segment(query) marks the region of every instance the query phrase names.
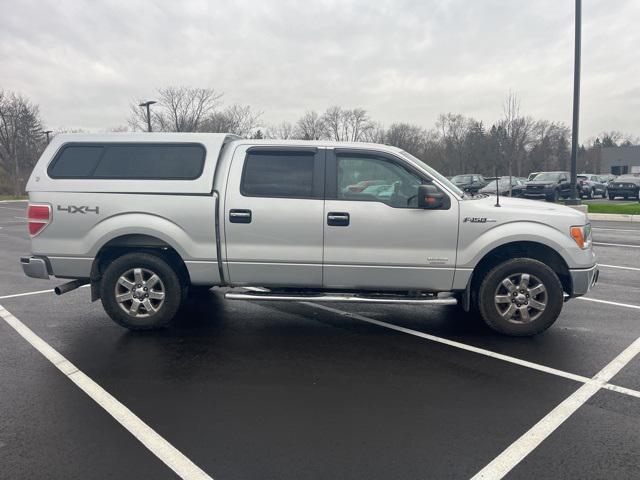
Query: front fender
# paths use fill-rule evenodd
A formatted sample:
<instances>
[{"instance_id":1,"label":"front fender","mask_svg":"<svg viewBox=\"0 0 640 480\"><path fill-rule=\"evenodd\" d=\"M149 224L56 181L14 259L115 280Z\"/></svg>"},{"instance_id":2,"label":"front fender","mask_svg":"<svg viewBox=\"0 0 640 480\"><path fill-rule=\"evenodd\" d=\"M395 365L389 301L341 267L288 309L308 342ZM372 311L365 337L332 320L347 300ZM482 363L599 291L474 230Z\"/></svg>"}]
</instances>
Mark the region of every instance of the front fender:
<instances>
[{"instance_id":1,"label":"front fender","mask_svg":"<svg viewBox=\"0 0 640 480\"><path fill-rule=\"evenodd\" d=\"M569 231L564 233L546 224L532 221L514 221L507 223L503 223L479 232L475 236L471 236L472 227L468 227L465 232L461 231L458 249L457 268L474 268L487 253L500 246L516 242L534 242L542 244L556 251L564 260L569 268L586 268L594 265L596 260L592 249L584 250L580 249L569 235Z\"/></svg>"}]
</instances>

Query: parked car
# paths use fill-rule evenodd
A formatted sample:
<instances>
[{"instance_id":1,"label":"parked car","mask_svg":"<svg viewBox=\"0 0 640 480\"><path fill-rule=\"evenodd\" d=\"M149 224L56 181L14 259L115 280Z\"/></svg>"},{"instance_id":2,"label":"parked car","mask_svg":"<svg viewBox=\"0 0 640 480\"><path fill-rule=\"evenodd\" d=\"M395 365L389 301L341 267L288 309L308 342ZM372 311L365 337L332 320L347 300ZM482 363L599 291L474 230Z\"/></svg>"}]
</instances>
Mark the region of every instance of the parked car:
<instances>
[{"instance_id":1,"label":"parked car","mask_svg":"<svg viewBox=\"0 0 640 480\"><path fill-rule=\"evenodd\" d=\"M476 174L464 174L462 175L457 175L452 178L452 182L459 188L466 192L471 193L476 193L482 188L487 185L487 181L482 175Z\"/></svg>"},{"instance_id":2,"label":"parked car","mask_svg":"<svg viewBox=\"0 0 640 480\"><path fill-rule=\"evenodd\" d=\"M581 198L593 199L596 196L600 196L603 198L607 198L607 184L600 176L593 174L587 174L583 173L576 176L578 193Z\"/></svg>"},{"instance_id":3,"label":"parked car","mask_svg":"<svg viewBox=\"0 0 640 480\"><path fill-rule=\"evenodd\" d=\"M484 194L496 195L498 191L501 196L506 196L510 195L514 197L520 197L523 195L524 191L525 180L523 178L503 176L498 178L498 183L497 188L495 179L479 190L479 193Z\"/></svg>"},{"instance_id":4,"label":"parked car","mask_svg":"<svg viewBox=\"0 0 640 480\"><path fill-rule=\"evenodd\" d=\"M608 184L607 189L608 199L613 200L618 197L622 197L626 200L630 198L638 198L640 201L640 174L625 174L618 177L613 181Z\"/></svg>"},{"instance_id":5,"label":"parked car","mask_svg":"<svg viewBox=\"0 0 640 480\"><path fill-rule=\"evenodd\" d=\"M491 197L470 196L420 160L396 147L372 144L241 139L234 135L195 133L120 133L116 134L61 134L54 137L39 159L28 182L29 203L27 212L32 254L20 259L24 271L29 277L74 279L56 288L58 295L89 283L92 301L100 299L106 312L116 323L133 330L165 327L174 317L192 289L224 287L226 300L397 303L420 305L461 305L464 310L476 309L491 328L508 335L533 335L546 329L556 320L567 297L583 296L597 280L598 269L591 243L591 227L585 214L558 204L543 209L524 199L504 198L499 209ZM368 193L348 191L357 178L373 179L394 189Z\"/></svg>"},{"instance_id":6,"label":"parked car","mask_svg":"<svg viewBox=\"0 0 640 480\"><path fill-rule=\"evenodd\" d=\"M524 196L525 198L540 199L544 199L548 201L555 202L562 198L568 198L570 195L570 176L569 172L558 171L560 172L539 172L534 179L526 182Z\"/></svg>"}]
</instances>

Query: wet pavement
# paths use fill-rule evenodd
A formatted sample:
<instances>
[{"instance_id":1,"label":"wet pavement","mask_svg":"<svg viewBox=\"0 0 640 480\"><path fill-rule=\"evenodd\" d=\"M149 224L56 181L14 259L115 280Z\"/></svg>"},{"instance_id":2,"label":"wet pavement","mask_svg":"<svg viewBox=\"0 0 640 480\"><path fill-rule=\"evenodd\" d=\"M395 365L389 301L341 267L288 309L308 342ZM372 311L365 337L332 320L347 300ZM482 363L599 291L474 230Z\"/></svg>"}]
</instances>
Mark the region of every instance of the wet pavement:
<instances>
[{"instance_id":1,"label":"wet pavement","mask_svg":"<svg viewBox=\"0 0 640 480\"><path fill-rule=\"evenodd\" d=\"M619 304L615 305L576 299L567 303L558 321L547 332L532 338L499 337L475 318L450 307L429 307L331 304L331 311L306 304L238 302L224 301L220 292L190 299L174 326L159 332L129 332L112 323L98 303L91 304L87 288L58 297L50 293L0 299L0 304L214 479L471 478L583 384L562 374L593 377L640 336L640 310L629 306L640 306L640 251L630 246L595 246L603 266L599 283L588 297ZM0 478L176 478L176 474L4 322L0 319ZM508 473L507 478L633 478L640 470L640 397L602 388ZM0 297L45 289L62 282L30 279L23 276L17 259L30 250L24 222L24 203L0 204ZM595 243L640 245L640 228L632 223L593 222ZM609 382L636 391L640 390L640 358L633 359ZM424 338L420 333L484 350L480 353ZM557 369L561 374L533 369L518 360ZM366 322L366 318L405 328L404 332ZM515 362L492 356L491 352L512 357Z\"/></svg>"}]
</instances>

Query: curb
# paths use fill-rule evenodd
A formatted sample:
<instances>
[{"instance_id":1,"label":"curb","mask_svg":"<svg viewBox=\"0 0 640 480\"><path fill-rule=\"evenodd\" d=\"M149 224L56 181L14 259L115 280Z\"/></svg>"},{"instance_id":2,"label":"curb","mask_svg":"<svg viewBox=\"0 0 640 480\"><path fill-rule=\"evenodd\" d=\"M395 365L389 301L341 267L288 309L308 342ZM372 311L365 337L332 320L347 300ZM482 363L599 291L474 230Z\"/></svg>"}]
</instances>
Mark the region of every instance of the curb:
<instances>
[{"instance_id":1,"label":"curb","mask_svg":"<svg viewBox=\"0 0 640 480\"><path fill-rule=\"evenodd\" d=\"M594 220L614 221L627 222L635 222L640 223L640 215L618 214L593 213L592 213L588 214L589 219Z\"/></svg>"}]
</instances>

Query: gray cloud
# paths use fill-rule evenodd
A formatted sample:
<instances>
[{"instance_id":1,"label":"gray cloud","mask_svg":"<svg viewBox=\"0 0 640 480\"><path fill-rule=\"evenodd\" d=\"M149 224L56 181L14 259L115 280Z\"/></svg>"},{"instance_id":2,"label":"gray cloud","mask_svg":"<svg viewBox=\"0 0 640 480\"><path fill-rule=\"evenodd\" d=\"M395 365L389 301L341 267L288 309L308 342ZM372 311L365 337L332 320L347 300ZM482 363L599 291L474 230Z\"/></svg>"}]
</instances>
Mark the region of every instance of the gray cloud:
<instances>
[{"instance_id":1,"label":"gray cloud","mask_svg":"<svg viewBox=\"0 0 640 480\"><path fill-rule=\"evenodd\" d=\"M502 100L510 88L520 93L524 113L570 124L571 110L573 42L573 2L552 0L512 1L425 0L369 1L356 0L301 2L286 0L240 1L59 1L53 2L0 0L0 86L24 93L40 104L47 125L103 129L125 123L131 99L151 96L156 88L169 84L211 86L224 93L226 102L247 103L265 112L264 121L294 120L308 108L323 109L332 104L366 107L381 122L406 121L431 126L439 112L458 112L490 122L501 116ZM640 135L639 46L640 1L584 1L583 56L582 139L612 128Z\"/></svg>"}]
</instances>

